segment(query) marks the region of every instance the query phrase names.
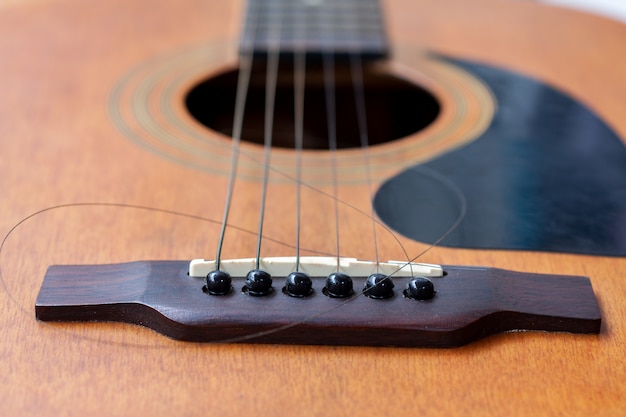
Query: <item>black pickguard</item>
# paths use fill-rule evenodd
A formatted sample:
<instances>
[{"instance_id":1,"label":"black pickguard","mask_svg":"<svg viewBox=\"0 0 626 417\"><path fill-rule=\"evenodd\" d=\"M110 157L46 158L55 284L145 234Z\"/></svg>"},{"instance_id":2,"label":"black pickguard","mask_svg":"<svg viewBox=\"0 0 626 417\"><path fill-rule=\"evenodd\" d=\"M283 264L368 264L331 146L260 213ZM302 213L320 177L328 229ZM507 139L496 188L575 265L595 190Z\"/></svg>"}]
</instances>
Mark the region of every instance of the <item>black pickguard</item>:
<instances>
[{"instance_id":1,"label":"black pickguard","mask_svg":"<svg viewBox=\"0 0 626 417\"><path fill-rule=\"evenodd\" d=\"M456 60L452 62L483 80L494 93L498 108L490 127L478 140L424 164L426 168L437 172L458 186L467 200L467 213L460 225L439 244L450 247L529 250L604 255L626 256L626 146L608 126L586 107L562 92L535 80L501 69ZM457 218L461 204L452 189L417 167L402 173L383 184L375 196L374 205L377 213L384 222L403 235L422 242L434 243Z\"/></svg>"}]
</instances>

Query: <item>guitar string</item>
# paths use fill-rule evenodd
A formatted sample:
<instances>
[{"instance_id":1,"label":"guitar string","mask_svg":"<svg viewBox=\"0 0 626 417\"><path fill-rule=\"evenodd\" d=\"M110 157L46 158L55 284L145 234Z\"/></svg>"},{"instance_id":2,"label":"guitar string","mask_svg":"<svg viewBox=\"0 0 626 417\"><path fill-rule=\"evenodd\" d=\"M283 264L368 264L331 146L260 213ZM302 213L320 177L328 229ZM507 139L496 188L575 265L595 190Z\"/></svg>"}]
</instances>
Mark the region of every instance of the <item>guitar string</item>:
<instances>
[{"instance_id":1,"label":"guitar string","mask_svg":"<svg viewBox=\"0 0 626 417\"><path fill-rule=\"evenodd\" d=\"M296 258L295 273L300 271L300 252L302 216L302 166L304 142L304 104L306 84L306 41L308 29L305 24L296 24L294 36L296 41L294 45L293 81L294 93L294 145L296 156L296 178L295 182L296 194L296 218L295 243L296 249L295 254ZM300 13L304 15L306 7L304 3L295 2L294 6L297 10L296 16Z\"/></svg>"},{"instance_id":2,"label":"guitar string","mask_svg":"<svg viewBox=\"0 0 626 417\"><path fill-rule=\"evenodd\" d=\"M405 258L409 259L410 257L397 235L384 223L375 217L371 218L371 211L365 211L345 200L337 199L337 203L365 217L370 221L375 222L377 226L387 232L400 248ZM335 199L332 194L301 179L300 186L312 192L319 194L319 196L331 200ZM270 166L269 168L271 172L278 176L282 176L285 180L296 183L297 178L289 173L274 166ZM249 161L260 166L263 162L252 154L243 150L239 153L241 158L245 158ZM324 252L310 249L306 249L307 252L324 253L328 255L335 255ZM234 227L236 226L228 224L228 227Z\"/></svg>"},{"instance_id":3,"label":"guitar string","mask_svg":"<svg viewBox=\"0 0 626 417\"><path fill-rule=\"evenodd\" d=\"M323 74L325 93L326 112L328 136L328 145L330 154L331 168L331 174L334 216L336 253L336 271L339 272L340 262L340 239L339 224L338 185L337 162L337 141L335 82L335 61L334 50L323 52ZM333 40L335 25L330 25L328 29L328 37ZM331 49L333 44L331 42Z\"/></svg>"},{"instance_id":4,"label":"guitar string","mask_svg":"<svg viewBox=\"0 0 626 417\"><path fill-rule=\"evenodd\" d=\"M234 188L238 167L244 114L252 69L253 57L253 45L251 45L249 51L245 48L239 53L239 67L235 99L235 105L232 130L231 161L222 219L216 252L215 260L216 270L220 270L223 247L233 198ZM252 34L256 33L256 19L250 19L251 21L247 27L248 32ZM252 7L252 2L248 2L247 8ZM254 39L253 35L250 39Z\"/></svg>"},{"instance_id":5,"label":"guitar string","mask_svg":"<svg viewBox=\"0 0 626 417\"><path fill-rule=\"evenodd\" d=\"M359 135L361 150L363 154L366 182L371 202L373 199L373 185L371 169L369 143L369 134L367 124L367 120L363 74L363 63L360 54L356 53L349 53L351 76L353 87ZM378 242L374 209L373 204L370 204L370 216L372 219L372 233L376 267L378 273L380 263L378 247Z\"/></svg>"},{"instance_id":6,"label":"guitar string","mask_svg":"<svg viewBox=\"0 0 626 417\"><path fill-rule=\"evenodd\" d=\"M391 228L375 217L371 217L371 211L365 211L345 200L336 199L337 204L349 209L375 223L377 227L389 234L389 235L399 247L404 257L408 260L410 257L399 238ZM335 199L332 194L301 179L298 185L331 201ZM270 171L276 175L282 177L286 180L292 182L297 182L297 178L289 173L274 166L269 166ZM262 165L262 161L253 154L243 150L239 153L241 158L247 158L248 161L258 165ZM335 254L308 248L305 251L323 255L330 256ZM229 224L228 227L236 228L236 226ZM265 237L263 239L269 239Z\"/></svg>"},{"instance_id":7,"label":"guitar string","mask_svg":"<svg viewBox=\"0 0 626 417\"><path fill-rule=\"evenodd\" d=\"M328 141L328 145L330 156L331 175L334 217L336 255L336 268L339 272L340 262L340 246L338 194L337 153L336 111L335 82L335 59L333 54L328 52L323 52L323 72L325 95Z\"/></svg>"},{"instance_id":8,"label":"guitar string","mask_svg":"<svg viewBox=\"0 0 626 417\"><path fill-rule=\"evenodd\" d=\"M303 133L304 104L306 59L305 51L304 47L297 49L294 56L294 105L295 109L294 120L294 131L296 159L296 179L295 183L296 191L296 266L296 272L300 271L300 249L301 227L301 213L302 169Z\"/></svg>"},{"instance_id":9,"label":"guitar string","mask_svg":"<svg viewBox=\"0 0 626 417\"><path fill-rule=\"evenodd\" d=\"M260 269L261 257L261 249L263 238L263 230L267 198L267 194L270 171L272 144L274 113L276 89L277 87L278 67L280 51L279 47L280 39L280 24L268 33L268 47L266 69L265 98L264 119L264 156L263 167L262 190L259 218L257 243L256 258L256 270Z\"/></svg>"},{"instance_id":10,"label":"guitar string","mask_svg":"<svg viewBox=\"0 0 626 417\"><path fill-rule=\"evenodd\" d=\"M350 67L352 78L354 94L361 149L363 153L366 181L371 202L373 201L374 193L370 162L369 139L366 116L364 83L363 78L363 65L361 57L358 53L350 53ZM373 202L370 206L370 214L372 229L373 244L375 253L376 271L379 272L380 262L379 257L377 232ZM391 275L379 280L376 285L380 285L384 282L391 279ZM372 286L362 291L364 295L374 290L376 286ZM412 262L408 263L412 276L413 267Z\"/></svg>"}]
</instances>

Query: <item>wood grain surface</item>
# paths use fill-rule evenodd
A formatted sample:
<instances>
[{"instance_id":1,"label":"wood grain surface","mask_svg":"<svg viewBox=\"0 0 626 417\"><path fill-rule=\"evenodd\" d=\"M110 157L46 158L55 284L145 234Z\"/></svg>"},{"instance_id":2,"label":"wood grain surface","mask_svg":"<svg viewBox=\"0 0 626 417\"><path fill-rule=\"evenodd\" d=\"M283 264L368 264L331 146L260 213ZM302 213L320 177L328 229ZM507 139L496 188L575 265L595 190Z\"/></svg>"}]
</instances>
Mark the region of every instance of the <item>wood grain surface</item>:
<instances>
[{"instance_id":1,"label":"wood grain surface","mask_svg":"<svg viewBox=\"0 0 626 417\"><path fill-rule=\"evenodd\" d=\"M44 0L12 4L0 9L0 230L3 235L32 213L47 209L21 223L5 239L0 256L3 290L0 296L0 364L0 415L213 415L218 416L329 415L446 415L620 416L626 408L626 304L626 259L522 252L461 250L436 248L422 256L419 261L455 265L478 265L539 273L589 276L602 310L603 326L600 335L547 334L536 332L504 334L451 350L187 343L173 341L144 328L119 324L47 324L35 321L34 305L47 265L109 263L150 259L179 260L213 256L227 181L227 174L176 162L129 138L110 111L113 92L135 70L149 68L154 61L198 45L209 45L220 51L227 50L238 34L243 4L223 1L112 1ZM626 136L626 46L626 26L596 17L524 1L450 0L438 2L391 0L384 3L391 43L399 48L433 51L512 69L562 89L595 110L622 138ZM248 230L255 230L259 183L252 179L236 183L232 225L236 225L226 242L226 257L253 253L255 242ZM268 204L267 255L283 255L293 237L293 190L274 173ZM308 221L302 226L307 249L333 253L325 231L331 201L323 199L305 209ZM372 249L362 242L363 215L342 206L342 252L361 258L371 258ZM366 211L372 201L366 184L341 185L341 200ZM231 52L206 57L213 71L233 67L235 49ZM381 239L381 253L393 260L402 250L388 234ZM193 132L204 131L175 104L172 111ZM420 69L395 61L390 65L419 79ZM425 245L402 239L402 246L411 254L419 253ZM210 140L227 150L229 139L213 133ZM253 171L255 160L243 158L243 168ZM320 194L308 189L303 197L317 201ZM90 203L119 203L123 206Z\"/></svg>"}]
</instances>

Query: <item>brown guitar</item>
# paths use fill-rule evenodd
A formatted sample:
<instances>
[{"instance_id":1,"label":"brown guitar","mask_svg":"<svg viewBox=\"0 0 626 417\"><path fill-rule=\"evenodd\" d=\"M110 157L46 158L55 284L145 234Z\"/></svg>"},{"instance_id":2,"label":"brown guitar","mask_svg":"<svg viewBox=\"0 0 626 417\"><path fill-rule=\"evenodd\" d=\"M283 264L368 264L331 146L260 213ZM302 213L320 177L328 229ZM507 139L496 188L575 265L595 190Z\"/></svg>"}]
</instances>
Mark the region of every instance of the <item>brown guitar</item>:
<instances>
[{"instance_id":1,"label":"brown guitar","mask_svg":"<svg viewBox=\"0 0 626 417\"><path fill-rule=\"evenodd\" d=\"M0 411L2 415L600 415L622 415L625 410L626 267L624 158L626 74L626 26L590 15L519 1L384 1L385 42L360 43L369 139L365 146L359 133L358 109L352 110L344 86L357 78L341 54L333 55L333 73L324 75L325 53L306 56L303 152L292 150L298 111L292 104L294 57L278 54L272 152L264 148L265 89L271 77L251 75L226 234L221 252L223 259L252 258L258 250L259 212L264 211L261 256L308 256L344 256L362 259L412 259L433 264L483 266L539 274L589 276L603 316L600 334L519 332L495 335L455 349L364 347L178 342L144 327L118 323L50 323L35 320L35 304L48 266L109 264L146 260L210 259L216 254L231 174L238 72L244 71L240 54L265 67L260 51L237 42L242 26L257 34L264 28L248 19L242 2L23 1L0 5L0 147L2 203L0 269L2 273ZM279 2L280 26L294 27L289 43L297 47L301 15ZM322 34L344 15L338 12L319 19ZM325 1L303 1L308 17L323 9ZM328 118L329 94L334 97L335 124ZM267 48L275 47L270 24Z\"/></svg>"}]
</instances>

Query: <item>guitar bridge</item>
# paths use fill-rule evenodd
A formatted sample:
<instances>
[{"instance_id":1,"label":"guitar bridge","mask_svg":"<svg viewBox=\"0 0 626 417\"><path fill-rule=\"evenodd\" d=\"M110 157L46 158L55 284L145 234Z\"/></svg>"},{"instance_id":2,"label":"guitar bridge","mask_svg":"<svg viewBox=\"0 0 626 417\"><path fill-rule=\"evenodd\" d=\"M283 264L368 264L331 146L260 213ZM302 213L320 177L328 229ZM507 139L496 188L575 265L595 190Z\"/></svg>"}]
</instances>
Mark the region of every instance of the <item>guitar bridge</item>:
<instances>
[{"instance_id":1,"label":"guitar bridge","mask_svg":"<svg viewBox=\"0 0 626 417\"><path fill-rule=\"evenodd\" d=\"M286 295L278 276L286 277L281 271L289 261L275 259L270 262L275 267L271 289L265 296L253 296L245 291L246 275L235 273L232 278L232 289L222 296L214 296L201 289L206 286L206 277L198 275L213 267L204 261L177 261L147 261L107 265L83 266L51 266L46 274L35 305L36 318L43 321L115 321L143 325L174 339L197 342L226 342L420 347L451 347L463 345L492 334L509 331L532 330L580 333L599 333L601 322L600 311L588 277L530 274L491 268L443 266L439 277L434 280L434 295L428 300L413 299L408 291L413 276L388 275L387 279L393 280L390 296L378 298L367 295L368 275L351 276L354 292L347 297L334 297L325 292L327 277L312 270L310 293L305 298ZM245 269L250 266L248 260L222 264ZM350 260L344 263L364 268L358 261ZM325 274L328 263L319 261ZM437 272L437 265L423 267Z\"/></svg>"}]
</instances>

